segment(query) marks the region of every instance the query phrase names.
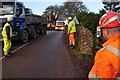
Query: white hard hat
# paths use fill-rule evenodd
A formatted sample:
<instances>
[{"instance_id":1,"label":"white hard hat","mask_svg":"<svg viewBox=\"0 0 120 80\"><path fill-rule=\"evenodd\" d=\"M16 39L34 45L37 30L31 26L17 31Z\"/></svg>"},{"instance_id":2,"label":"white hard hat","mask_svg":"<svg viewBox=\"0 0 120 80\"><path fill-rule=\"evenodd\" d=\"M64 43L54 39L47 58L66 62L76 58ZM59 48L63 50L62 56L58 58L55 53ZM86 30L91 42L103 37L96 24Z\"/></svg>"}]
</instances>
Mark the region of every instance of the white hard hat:
<instances>
[{"instance_id":1,"label":"white hard hat","mask_svg":"<svg viewBox=\"0 0 120 80\"><path fill-rule=\"evenodd\" d=\"M12 21L12 17L8 17L7 20L8 21Z\"/></svg>"},{"instance_id":2,"label":"white hard hat","mask_svg":"<svg viewBox=\"0 0 120 80\"><path fill-rule=\"evenodd\" d=\"M72 17L68 17L68 20L72 20Z\"/></svg>"}]
</instances>

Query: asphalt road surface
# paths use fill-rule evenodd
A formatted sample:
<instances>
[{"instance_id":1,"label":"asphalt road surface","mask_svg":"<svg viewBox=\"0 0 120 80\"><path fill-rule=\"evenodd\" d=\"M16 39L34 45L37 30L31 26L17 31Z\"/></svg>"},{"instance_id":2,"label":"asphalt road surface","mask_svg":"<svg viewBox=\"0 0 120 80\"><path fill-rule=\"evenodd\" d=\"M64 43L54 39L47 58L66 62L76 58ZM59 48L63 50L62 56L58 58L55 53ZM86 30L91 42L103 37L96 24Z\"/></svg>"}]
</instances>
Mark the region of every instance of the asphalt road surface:
<instances>
[{"instance_id":1,"label":"asphalt road surface","mask_svg":"<svg viewBox=\"0 0 120 80\"><path fill-rule=\"evenodd\" d=\"M69 56L69 53L63 41L63 31L49 31L48 30L47 35L44 35L36 39L30 41L26 44L22 44L18 43L20 45L14 45L12 49L13 55L11 57L7 57L2 60L2 77L5 78L74 78L74 69L72 64L71 59Z\"/></svg>"}]
</instances>

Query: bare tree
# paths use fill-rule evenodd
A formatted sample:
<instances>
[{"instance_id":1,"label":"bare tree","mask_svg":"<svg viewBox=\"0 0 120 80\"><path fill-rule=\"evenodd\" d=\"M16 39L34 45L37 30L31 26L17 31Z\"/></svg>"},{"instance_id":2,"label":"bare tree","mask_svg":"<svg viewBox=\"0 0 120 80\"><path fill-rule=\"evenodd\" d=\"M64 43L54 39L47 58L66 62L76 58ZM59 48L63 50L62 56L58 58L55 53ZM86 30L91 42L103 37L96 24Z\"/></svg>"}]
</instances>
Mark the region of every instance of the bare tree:
<instances>
[{"instance_id":1,"label":"bare tree","mask_svg":"<svg viewBox=\"0 0 120 80\"><path fill-rule=\"evenodd\" d=\"M59 5L51 6L47 7L43 15L43 16L47 16L48 13L52 13L53 15L53 13L58 15L60 19L61 18L64 18L69 16L73 16L78 12L87 12L88 10L86 6L84 5L82 1L76 0L68 0L68 1L63 3L63 5L57 6Z\"/></svg>"},{"instance_id":2,"label":"bare tree","mask_svg":"<svg viewBox=\"0 0 120 80\"><path fill-rule=\"evenodd\" d=\"M120 12L120 1L116 0L109 0L111 1L107 0L103 0L102 4L103 2L104 5L104 9L107 11L111 11L109 12L113 11L116 12Z\"/></svg>"}]
</instances>

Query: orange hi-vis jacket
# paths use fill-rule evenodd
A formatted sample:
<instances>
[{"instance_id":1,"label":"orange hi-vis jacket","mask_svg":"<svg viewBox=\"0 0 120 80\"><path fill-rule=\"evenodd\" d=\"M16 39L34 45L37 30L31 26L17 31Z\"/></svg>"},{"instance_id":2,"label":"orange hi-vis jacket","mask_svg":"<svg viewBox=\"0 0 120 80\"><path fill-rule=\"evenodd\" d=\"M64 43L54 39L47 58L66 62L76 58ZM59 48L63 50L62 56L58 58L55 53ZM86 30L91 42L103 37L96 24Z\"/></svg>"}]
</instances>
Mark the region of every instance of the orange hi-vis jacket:
<instances>
[{"instance_id":1,"label":"orange hi-vis jacket","mask_svg":"<svg viewBox=\"0 0 120 80\"><path fill-rule=\"evenodd\" d=\"M87 77L91 80L95 78L99 79L103 79L104 80L104 79L111 80L117 80L117 79L119 80L120 78L120 33L118 33L116 34L101 46L103 46L103 48L97 52L94 60L94 64L90 72L89 71L89 76Z\"/></svg>"}]
</instances>

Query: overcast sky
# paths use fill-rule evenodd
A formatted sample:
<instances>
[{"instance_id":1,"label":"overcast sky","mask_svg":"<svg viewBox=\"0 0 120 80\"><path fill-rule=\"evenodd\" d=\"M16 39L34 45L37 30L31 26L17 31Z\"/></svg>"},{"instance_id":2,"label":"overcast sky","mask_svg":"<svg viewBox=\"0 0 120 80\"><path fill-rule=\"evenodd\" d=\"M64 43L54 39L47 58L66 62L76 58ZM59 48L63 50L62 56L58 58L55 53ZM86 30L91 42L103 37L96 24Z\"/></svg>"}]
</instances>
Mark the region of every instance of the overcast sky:
<instances>
[{"instance_id":1,"label":"overcast sky","mask_svg":"<svg viewBox=\"0 0 120 80\"><path fill-rule=\"evenodd\" d=\"M24 2L25 6L31 8L35 14L37 14L42 15L46 8L51 5L63 5L63 2L67 1L65 0L22 0L20 1ZM82 0L89 10L93 12L98 13L100 8L101 10L103 7L102 1L100 0Z\"/></svg>"}]
</instances>

